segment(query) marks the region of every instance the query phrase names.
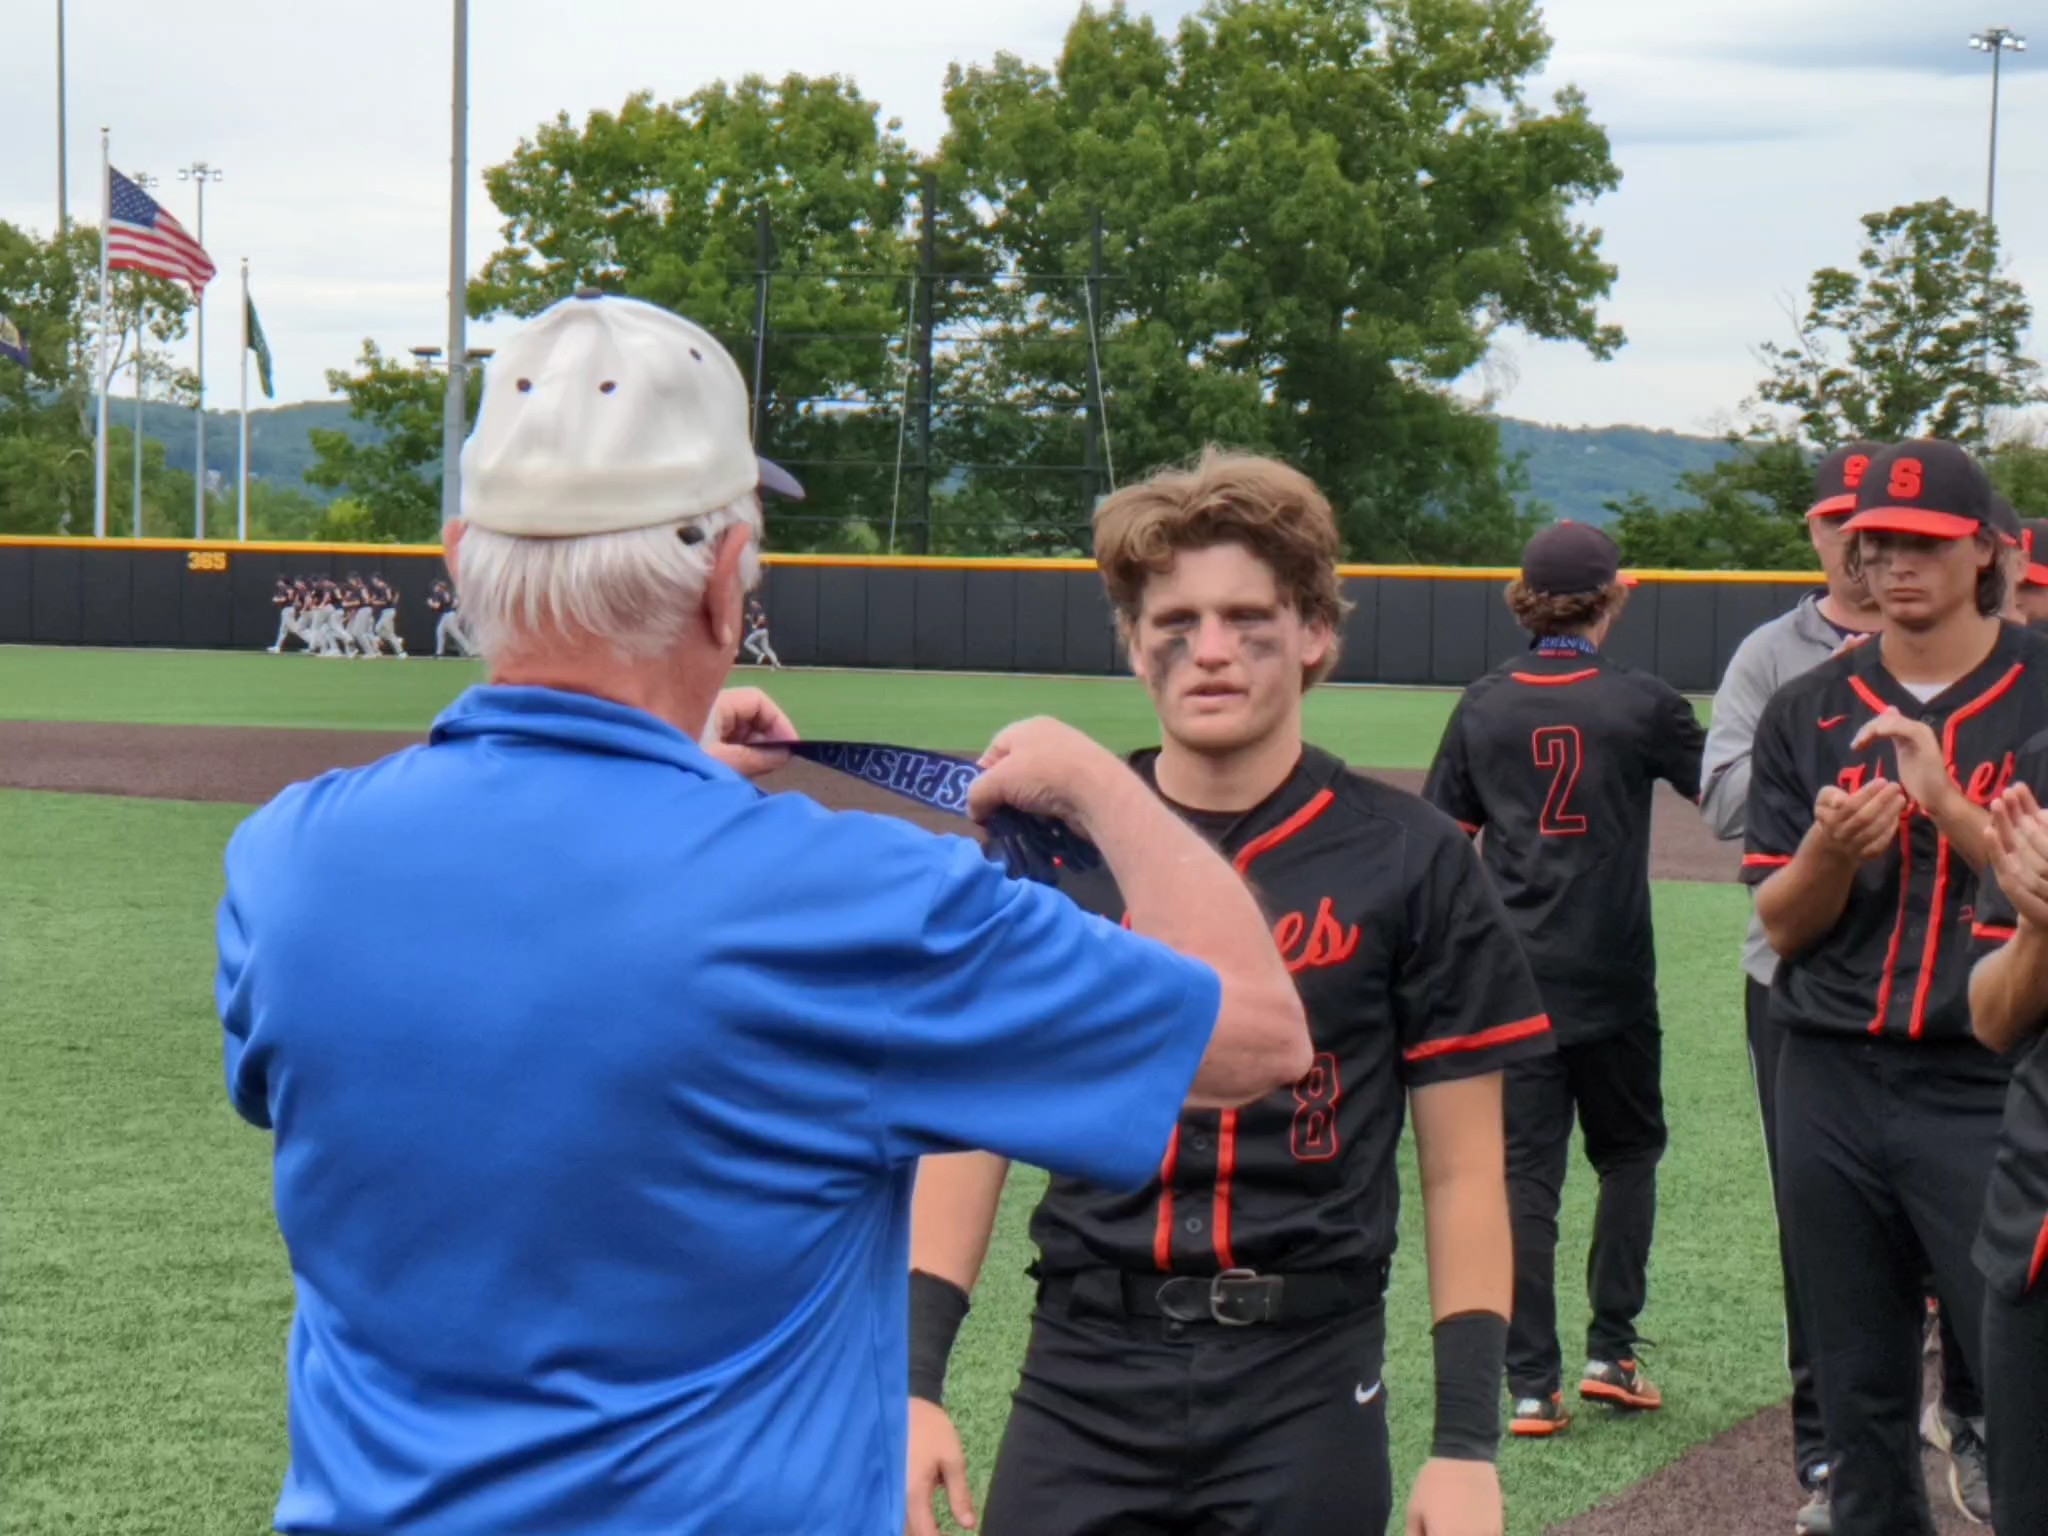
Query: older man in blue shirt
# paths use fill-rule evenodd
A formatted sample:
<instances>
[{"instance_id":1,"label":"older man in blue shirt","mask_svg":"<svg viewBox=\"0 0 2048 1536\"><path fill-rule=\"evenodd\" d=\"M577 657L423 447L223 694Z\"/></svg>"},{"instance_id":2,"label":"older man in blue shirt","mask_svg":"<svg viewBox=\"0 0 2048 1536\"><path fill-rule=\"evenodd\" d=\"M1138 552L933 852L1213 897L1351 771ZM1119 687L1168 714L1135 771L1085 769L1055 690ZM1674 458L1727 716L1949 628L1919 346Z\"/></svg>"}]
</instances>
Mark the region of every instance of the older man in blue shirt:
<instances>
[{"instance_id":1,"label":"older man in blue shirt","mask_svg":"<svg viewBox=\"0 0 2048 1536\"><path fill-rule=\"evenodd\" d=\"M797 488L752 454L744 379L708 333L654 306L590 294L544 312L500 349L464 459L462 518L446 531L462 608L491 672L436 720L427 745L294 787L243 824L230 843L218 923L218 1000L232 1104L274 1137L276 1209L297 1290L289 1347L290 1465L275 1517L282 1532L622 1536L819 1531L895 1536L903 1524L908 1193L918 1156L978 1147L1104 1185L1140 1186L1156 1167L1183 1104L1239 1104L1301 1074L1309 1055L1298 999L1250 896L1230 869L1111 755L1055 721L1026 721L996 738L970 804L1057 816L1097 843L1130 902L1129 933L1086 914L1048 887L1010 879L972 843L754 788L791 727L758 693L723 693L756 570L760 491ZM344 929L325 921L338 900L360 916ZM352 854L387 850L374 872Z\"/></svg>"}]
</instances>

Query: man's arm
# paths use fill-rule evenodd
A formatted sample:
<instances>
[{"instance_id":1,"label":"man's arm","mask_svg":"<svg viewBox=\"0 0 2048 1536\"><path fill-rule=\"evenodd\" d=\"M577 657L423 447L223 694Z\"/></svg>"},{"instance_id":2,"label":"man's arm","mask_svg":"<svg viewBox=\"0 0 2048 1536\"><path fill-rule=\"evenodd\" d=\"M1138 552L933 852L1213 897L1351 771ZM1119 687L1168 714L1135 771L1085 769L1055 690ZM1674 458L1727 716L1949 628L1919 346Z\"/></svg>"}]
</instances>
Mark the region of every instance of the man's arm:
<instances>
[{"instance_id":1,"label":"man's arm","mask_svg":"<svg viewBox=\"0 0 2048 1536\"><path fill-rule=\"evenodd\" d=\"M970 791L970 811L980 818L999 805L1056 816L1096 844L1125 901L1127 928L1211 967L1221 984L1220 1012L1187 1100L1191 1107L1231 1107L1257 1098L1306 1074L1312 1056L1303 1006L1263 916L1243 879L1122 762L1079 732L1056 721L1034 719L1004 731L983 759L985 771Z\"/></svg>"},{"instance_id":2,"label":"man's arm","mask_svg":"<svg viewBox=\"0 0 2048 1536\"><path fill-rule=\"evenodd\" d=\"M1706 733L1690 700L1658 679L1661 697L1657 720L1657 738L1653 746L1657 774L1688 800L1699 802L1702 791L1703 754Z\"/></svg>"},{"instance_id":3,"label":"man's arm","mask_svg":"<svg viewBox=\"0 0 2048 1536\"><path fill-rule=\"evenodd\" d=\"M1984 1045L2001 1053L2009 1051L2048 1024L2048 822L2027 783L2019 781L1995 799L1990 809L1995 862L1980 884L1975 937L2002 946L1978 962L1971 976L1970 997L1973 1032ZM2036 779L2045 765L2037 761L2025 766Z\"/></svg>"},{"instance_id":4,"label":"man's arm","mask_svg":"<svg viewBox=\"0 0 2048 1536\"><path fill-rule=\"evenodd\" d=\"M1437 1322L1460 1313L1485 1312L1508 1318L1512 1304L1512 1243L1504 1172L1503 1073L1493 1073L1418 1086L1411 1094L1425 1218L1432 1319Z\"/></svg>"},{"instance_id":5,"label":"man's arm","mask_svg":"<svg viewBox=\"0 0 2048 1536\"><path fill-rule=\"evenodd\" d=\"M1746 810L1750 787L1752 750L1760 718L1779 681L1762 629L1753 632L1737 647L1712 704L1712 725L1705 739L1701 769L1705 784L1700 799L1702 814L1715 836L1723 840L1739 840L1746 831Z\"/></svg>"},{"instance_id":6,"label":"man's arm","mask_svg":"<svg viewBox=\"0 0 2048 1536\"><path fill-rule=\"evenodd\" d=\"M1484 828L1485 810L1472 777L1463 726L1467 699L1461 697L1448 722L1424 784L1423 796L1457 823L1468 835L1476 837Z\"/></svg>"},{"instance_id":7,"label":"man's arm","mask_svg":"<svg viewBox=\"0 0 2048 1536\"><path fill-rule=\"evenodd\" d=\"M1905 795L1890 781L1874 780L1852 795L1832 786L1823 789L1816 804L1816 819L1804 834L1795 855L1757 888L1755 909L1771 948L1781 957L1797 957L1828 933L1841 917L1862 863L1885 855L1897 835Z\"/></svg>"},{"instance_id":8,"label":"man's arm","mask_svg":"<svg viewBox=\"0 0 2048 1536\"><path fill-rule=\"evenodd\" d=\"M1900 784L1935 824L1957 854L1975 871L1983 871L1993 855L1990 811L1972 803L1952 775L1941 746L1931 727L1922 721L1907 718L1895 709L1888 709L1860 729L1853 745L1859 750L1877 740L1891 740L1898 759Z\"/></svg>"},{"instance_id":9,"label":"man's arm","mask_svg":"<svg viewBox=\"0 0 2048 1536\"><path fill-rule=\"evenodd\" d=\"M1978 1040L1993 1051L2006 1054L2048 1024L2048 932L2024 923L2017 927L2013 938L1978 962L1971 974L1969 997L1973 1030Z\"/></svg>"}]
</instances>

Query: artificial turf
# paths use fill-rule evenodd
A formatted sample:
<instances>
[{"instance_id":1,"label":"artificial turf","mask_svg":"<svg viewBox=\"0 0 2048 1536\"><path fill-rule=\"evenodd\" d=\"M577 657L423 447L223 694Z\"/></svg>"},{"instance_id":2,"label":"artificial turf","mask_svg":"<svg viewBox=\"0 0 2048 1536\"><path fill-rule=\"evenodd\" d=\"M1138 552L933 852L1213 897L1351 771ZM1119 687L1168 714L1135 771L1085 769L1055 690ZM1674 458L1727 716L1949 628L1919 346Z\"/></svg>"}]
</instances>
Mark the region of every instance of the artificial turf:
<instances>
[{"instance_id":1,"label":"artificial turf","mask_svg":"<svg viewBox=\"0 0 2048 1536\"><path fill-rule=\"evenodd\" d=\"M0 791L0 1449L0 1534L264 1530L284 1461L282 1349L290 1306L288 1271L270 1216L267 1138L236 1121L223 1096L210 985L220 851L240 808ZM1663 1413L1624 1421L1592 1410L1555 1444L1508 1444L1502 1458L1512 1531L1527 1536L1645 1475L1784 1392L1774 1238L1741 1026L1738 951L1745 897L1732 886L1661 884L1656 888L1672 1145L1664 1166L1644 1357L1668 1394ZM416 728L475 674L465 665L328 663L293 658L39 651L0 650L0 717ZM1127 682L784 673L768 680L807 733L969 745L1017 714L1057 712L1122 747L1152 734L1142 694ZM978 1489L985 1485L1024 1341L1028 1294L1025 1216L1040 1180L1018 1171L949 1388ZM1404 1144L1405 1234L1390 1300L1388 1382L1399 1484L1404 1490L1426 1446L1430 1370L1419 1198ZM1360 765L1423 765L1454 694L1335 689L1312 697L1311 733ZM1568 1185L1560 1252L1561 1312L1568 1369L1582 1341L1586 1307L1575 1285L1590 1224L1592 1179L1580 1161Z\"/></svg>"}]
</instances>

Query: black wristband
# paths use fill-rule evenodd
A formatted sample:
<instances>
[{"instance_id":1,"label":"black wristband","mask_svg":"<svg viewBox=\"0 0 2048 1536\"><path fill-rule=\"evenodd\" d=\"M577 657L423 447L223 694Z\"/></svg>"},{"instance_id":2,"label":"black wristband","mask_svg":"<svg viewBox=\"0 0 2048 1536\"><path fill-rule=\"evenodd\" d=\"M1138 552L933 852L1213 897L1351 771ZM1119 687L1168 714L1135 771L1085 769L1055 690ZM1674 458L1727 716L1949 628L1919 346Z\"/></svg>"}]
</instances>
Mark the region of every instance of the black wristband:
<instances>
[{"instance_id":1,"label":"black wristband","mask_svg":"<svg viewBox=\"0 0 2048 1536\"><path fill-rule=\"evenodd\" d=\"M909 1394L941 1405L951 1348L970 1307L970 1295L958 1285L915 1268L910 1273L909 1334Z\"/></svg>"},{"instance_id":2,"label":"black wristband","mask_svg":"<svg viewBox=\"0 0 2048 1536\"><path fill-rule=\"evenodd\" d=\"M1500 1402L1507 1320L1494 1312L1474 1310L1439 1320L1433 1331L1435 1370L1435 1422L1431 1457L1493 1463L1497 1458L1500 1436Z\"/></svg>"}]
</instances>

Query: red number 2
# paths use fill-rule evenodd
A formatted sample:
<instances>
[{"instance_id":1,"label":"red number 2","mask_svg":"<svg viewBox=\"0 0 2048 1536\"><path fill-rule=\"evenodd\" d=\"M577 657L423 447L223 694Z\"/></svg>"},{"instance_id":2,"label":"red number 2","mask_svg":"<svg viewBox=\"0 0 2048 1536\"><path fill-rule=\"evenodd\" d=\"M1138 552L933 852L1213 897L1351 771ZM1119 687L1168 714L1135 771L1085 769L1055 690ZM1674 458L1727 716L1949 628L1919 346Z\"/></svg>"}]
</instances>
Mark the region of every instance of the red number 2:
<instances>
[{"instance_id":1,"label":"red number 2","mask_svg":"<svg viewBox=\"0 0 2048 1536\"><path fill-rule=\"evenodd\" d=\"M1575 836L1584 834L1588 827L1586 817L1567 810L1582 764L1582 740L1577 727L1568 725L1536 729L1532 736L1532 751L1535 767L1552 771L1552 780L1539 823L1539 831L1546 836Z\"/></svg>"},{"instance_id":2,"label":"red number 2","mask_svg":"<svg viewBox=\"0 0 2048 1536\"><path fill-rule=\"evenodd\" d=\"M1334 1053L1315 1054L1310 1070L1294 1086L1294 1096L1298 1106L1292 1123L1291 1150L1296 1161L1327 1161L1336 1156L1339 1144L1335 1116L1336 1106L1341 1096L1337 1058Z\"/></svg>"}]
</instances>

